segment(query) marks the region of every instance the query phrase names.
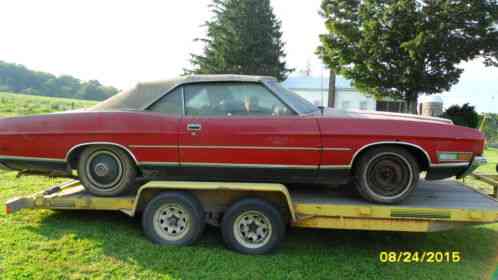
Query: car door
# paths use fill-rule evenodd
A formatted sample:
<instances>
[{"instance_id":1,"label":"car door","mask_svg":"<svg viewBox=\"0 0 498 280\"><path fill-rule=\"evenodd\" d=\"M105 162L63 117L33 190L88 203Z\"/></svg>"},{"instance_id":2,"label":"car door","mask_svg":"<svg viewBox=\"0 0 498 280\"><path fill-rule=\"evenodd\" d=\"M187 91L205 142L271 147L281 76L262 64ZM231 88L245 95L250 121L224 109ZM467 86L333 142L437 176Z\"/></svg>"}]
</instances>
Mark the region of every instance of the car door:
<instances>
[{"instance_id":1,"label":"car door","mask_svg":"<svg viewBox=\"0 0 498 280\"><path fill-rule=\"evenodd\" d=\"M180 160L182 168L192 175L202 179L223 180L300 182L314 179L320 162L320 139L317 123L314 118L299 116L281 101L278 97L262 84L231 82L229 83L203 83L184 85L184 94L185 114L179 125Z\"/></svg>"}]
</instances>

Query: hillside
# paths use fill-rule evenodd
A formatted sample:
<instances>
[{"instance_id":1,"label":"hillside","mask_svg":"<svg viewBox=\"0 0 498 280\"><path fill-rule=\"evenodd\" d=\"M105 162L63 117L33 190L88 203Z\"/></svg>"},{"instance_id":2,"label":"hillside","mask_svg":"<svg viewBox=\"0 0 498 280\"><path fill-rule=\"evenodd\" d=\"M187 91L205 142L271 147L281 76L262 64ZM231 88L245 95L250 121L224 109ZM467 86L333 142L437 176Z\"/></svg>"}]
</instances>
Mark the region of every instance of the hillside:
<instances>
[{"instance_id":1,"label":"hillside","mask_svg":"<svg viewBox=\"0 0 498 280\"><path fill-rule=\"evenodd\" d=\"M74 99L60 98L44 97L10 93L4 92L0 92L0 117L23 115L43 114L53 112L57 112L88 107L98 103L94 101L87 101Z\"/></svg>"},{"instance_id":2,"label":"hillside","mask_svg":"<svg viewBox=\"0 0 498 280\"><path fill-rule=\"evenodd\" d=\"M99 81L93 80L87 81L83 81L69 75L56 76L49 73L31 70L21 65L0 61L0 91L19 93L41 96L73 98L87 100L104 100L117 93L118 90L113 87L102 85Z\"/></svg>"}]
</instances>

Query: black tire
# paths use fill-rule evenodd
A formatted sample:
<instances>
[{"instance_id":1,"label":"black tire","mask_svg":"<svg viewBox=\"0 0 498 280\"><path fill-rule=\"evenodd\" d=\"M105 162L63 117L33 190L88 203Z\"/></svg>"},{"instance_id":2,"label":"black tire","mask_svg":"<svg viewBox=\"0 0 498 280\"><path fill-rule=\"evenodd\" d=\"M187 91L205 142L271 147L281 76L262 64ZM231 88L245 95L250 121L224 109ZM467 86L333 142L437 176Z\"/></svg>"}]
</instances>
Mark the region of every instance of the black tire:
<instances>
[{"instance_id":1,"label":"black tire","mask_svg":"<svg viewBox=\"0 0 498 280\"><path fill-rule=\"evenodd\" d=\"M401 202L414 191L419 179L420 168L415 159L406 149L399 147L386 146L371 149L361 156L355 165L354 176L357 189L361 196L367 200L378 203L391 204L395 204Z\"/></svg>"},{"instance_id":2,"label":"black tire","mask_svg":"<svg viewBox=\"0 0 498 280\"><path fill-rule=\"evenodd\" d=\"M144 232L148 239L156 244L165 245L184 246L193 244L201 235L205 227L205 217L203 208L197 198L191 194L186 192L165 192L155 197L148 203L142 216L142 224ZM175 219L171 221L165 219L171 219Z\"/></svg>"},{"instance_id":3,"label":"black tire","mask_svg":"<svg viewBox=\"0 0 498 280\"><path fill-rule=\"evenodd\" d=\"M109 197L124 194L132 190L135 185L135 181L137 174L137 169L134 162L127 153L118 147L108 146L91 146L83 150L78 162L78 174L81 182L89 192L98 196L104 196Z\"/></svg>"},{"instance_id":4,"label":"black tire","mask_svg":"<svg viewBox=\"0 0 498 280\"><path fill-rule=\"evenodd\" d=\"M231 205L224 214L222 221L221 228L224 241L227 247L244 254L265 254L275 250L285 237L286 225L282 214L277 207L266 201L258 198L245 198ZM244 234L243 226L241 221L252 215L256 215L251 218L254 226L258 229L248 229L253 226L244 225L248 230L252 230L258 240L248 240L253 238ZM256 220L260 225L254 224ZM238 224L239 230L236 229Z\"/></svg>"}]
</instances>

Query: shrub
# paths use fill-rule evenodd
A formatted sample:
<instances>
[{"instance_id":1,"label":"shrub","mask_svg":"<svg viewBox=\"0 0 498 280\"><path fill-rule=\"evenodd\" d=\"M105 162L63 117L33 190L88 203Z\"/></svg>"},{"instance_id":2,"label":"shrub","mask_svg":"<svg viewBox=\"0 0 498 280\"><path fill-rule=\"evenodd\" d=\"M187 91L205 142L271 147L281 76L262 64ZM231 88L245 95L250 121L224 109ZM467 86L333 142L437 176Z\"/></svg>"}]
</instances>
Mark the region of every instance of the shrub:
<instances>
[{"instance_id":1,"label":"shrub","mask_svg":"<svg viewBox=\"0 0 498 280\"><path fill-rule=\"evenodd\" d=\"M472 128L477 128L479 124L479 114L475 110L474 106L472 106L467 103L462 106L454 105L448 108L440 117L446 118L452 120L455 124Z\"/></svg>"}]
</instances>

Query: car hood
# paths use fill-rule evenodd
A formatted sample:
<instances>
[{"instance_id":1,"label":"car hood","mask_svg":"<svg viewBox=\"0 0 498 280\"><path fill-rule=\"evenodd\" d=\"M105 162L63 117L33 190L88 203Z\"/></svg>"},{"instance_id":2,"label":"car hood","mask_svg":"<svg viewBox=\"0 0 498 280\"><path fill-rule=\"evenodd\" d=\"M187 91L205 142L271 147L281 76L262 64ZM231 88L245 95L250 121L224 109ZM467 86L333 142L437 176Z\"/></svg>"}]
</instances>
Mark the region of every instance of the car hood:
<instances>
[{"instance_id":1,"label":"car hood","mask_svg":"<svg viewBox=\"0 0 498 280\"><path fill-rule=\"evenodd\" d=\"M330 108L326 108L324 112L323 116L331 118L362 118L371 119L394 120L401 120L421 122L438 123L442 124L453 125L453 123L451 120L442 118L425 116L416 115L410 114L397 113L374 111L352 110L343 110Z\"/></svg>"}]
</instances>

